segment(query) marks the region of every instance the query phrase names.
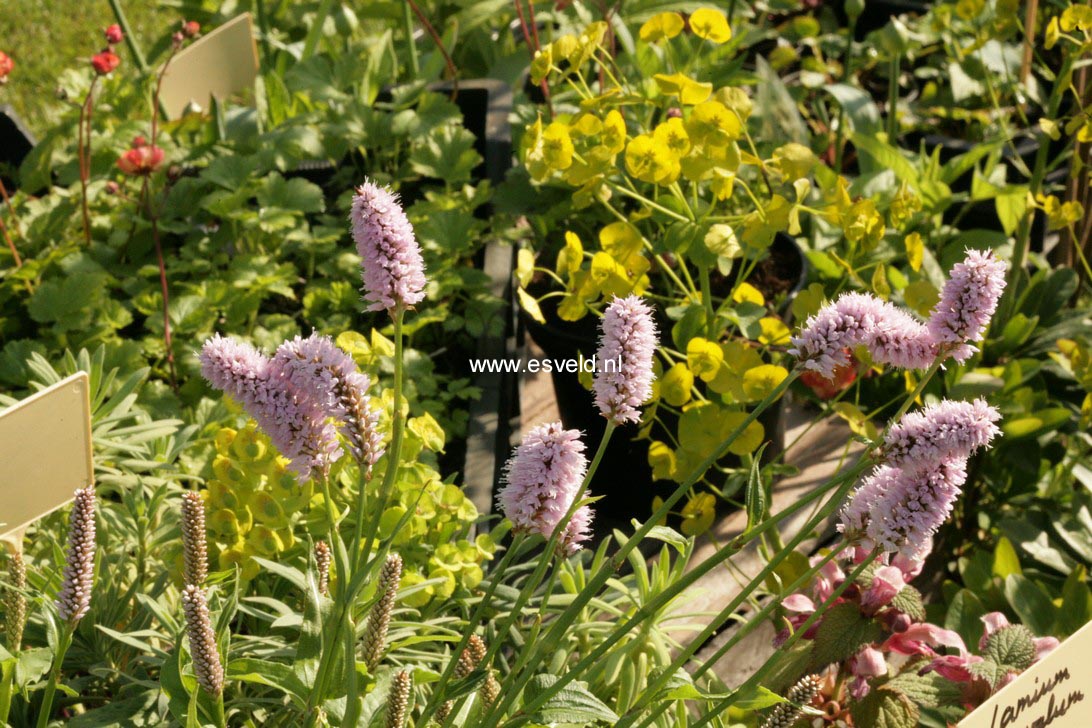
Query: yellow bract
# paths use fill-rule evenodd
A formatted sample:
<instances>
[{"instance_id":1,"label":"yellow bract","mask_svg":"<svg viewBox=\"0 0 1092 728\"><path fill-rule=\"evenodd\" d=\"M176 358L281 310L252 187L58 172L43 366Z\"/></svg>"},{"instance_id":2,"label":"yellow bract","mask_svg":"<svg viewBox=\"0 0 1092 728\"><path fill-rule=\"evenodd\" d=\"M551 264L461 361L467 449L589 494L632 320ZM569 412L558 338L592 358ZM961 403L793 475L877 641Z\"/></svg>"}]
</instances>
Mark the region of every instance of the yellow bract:
<instances>
[{"instance_id":1,"label":"yellow bract","mask_svg":"<svg viewBox=\"0 0 1092 728\"><path fill-rule=\"evenodd\" d=\"M629 174L639 180L655 184L669 184L677 178L680 170L678 159L666 145L658 142L648 135L640 135L629 142L625 154L626 168Z\"/></svg>"},{"instance_id":2,"label":"yellow bract","mask_svg":"<svg viewBox=\"0 0 1092 728\"><path fill-rule=\"evenodd\" d=\"M818 160L814 153L807 147L798 143L792 142L780 147L773 152L772 161L777 165L786 181L795 181L808 175Z\"/></svg>"},{"instance_id":3,"label":"yellow bract","mask_svg":"<svg viewBox=\"0 0 1092 728\"><path fill-rule=\"evenodd\" d=\"M653 131L653 140L664 145L677 157L682 157L690 151L691 145L689 137L680 118L671 118L656 127Z\"/></svg>"},{"instance_id":4,"label":"yellow bract","mask_svg":"<svg viewBox=\"0 0 1092 728\"><path fill-rule=\"evenodd\" d=\"M718 100L703 100L691 112L686 125L688 133L694 142L716 146L722 146L740 138L742 131L742 124L738 115Z\"/></svg>"},{"instance_id":5,"label":"yellow bract","mask_svg":"<svg viewBox=\"0 0 1092 728\"><path fill-rule=\"evenodd\" d=\"M695 11L689 18L689 24L691 29L697 36L717 44L726 43L732 36L732 32L724 14L718 10L710 8L703 8Z\"/></svg>"},{"instance_id":6,"label":"yellow bract","mask_svg":"<svg viewBox=\"0 0 1092 728\"><path fill-rule=\"evenodd\" d=\"M761 292L759 291L750 284L743 281L732 295L733 300L738 303L746 302L750 302L761 306L765 305L765 299Z\"/></svg>"},{"instance_id":7,"label":"yellow bract","mask_svg":"<svg viewBox=\"0 0 1092 728\"><path fill-rule=\"evenodd\" d=\"M654 16L644 23L639 30L639 38L645 42L654 43L677 36L685 26L684 19L676 12L664 12Z\"/></svg>"},{"instance_id":8,"label":"yellow bract","mask_svg":"<svg viewBox=\"0 0 1092 728\"><path fill-rule=\"evenodd\" d=\"M748 399L752 401L762 400L772 392L788 376L788 372L784 367L773 365L765 364L746 371L743 376L743 389Z\"/></svg>"},{"instance_id":9,"label":"yellow bract","mask_svg":"<svg viewBox=\"0 0 1092 728\"><path fill-rule=\"evenodd\" d=\"M669 405L679 407L689 402L692 396L691 392L694 382L694 375L686 364L680 362L674 364L664 375L660 381L660 396Z\"/></svg>"},{"instance_id":10,"label":"yellow bract","mask_svg":"<svg viewBox=\"0 0 1092 728\"><path fill-rule=\"evenodd\" d=\"M923 262L924 252L924 245L922 237L919 233L915 232L906 236L904 243L909 265L914 272L920 271Z\"/></svg>"},{"instance_id":11,"label":"yellow bract","mask_svg":"<svg viewBox=\"0 0 1092 728\"><path fill-rule=\"evenodd\" d=\"M627 136L625 122L623 117L620 112L616 110L612 110L607 115L603 122L602 135L602 145L612 154L616 154L625 148Z\"/></svg>"},{"instance_id":12,"label":"yellow bract","mask_svg":"<svg viewBox=\"0 0 1092 728\"><path fill-rule=\"evenodd\" d=\"M763 333L759 337L759 341L764 344L771 345L781 345L788 344L791 336L791 331L783 322L776 318L768 317L763 317L759 322Z\"/></svg>"},{"instance_id":13,"label":"yellow bract","mask_svg":"<svg viewBox=\"0 0 1092 728\"><path fill-rule=\"evenodd\" d=\"M708 99L712 91L712 84L704 82L699 82L681 73L670 74L659 74L653 75L661 94L677 96L684 105L697 105Z\"/></svg>"},{"instance_id":14,"label":"yellow bract","mask_svg":"<svg viewBox=\"0 0 1092 728\"><path fill-rule=\"evenodd\" d=\"M696 336L687 343L687 364L692 372L704 381L709 382L716 376L724 359L723 352L719 344Z\"/></svg>"},{"instance_id":15,"label":"yellow bract","mask_svg":"<svg viewBox=\"0 0 1092 728\"><path fill-rule=\"evenodd\" d=\"M697 536L708 530L712 525L715 519L716 498L710 493L702 492L691 498L683 509L682 514L683 520L681 524L682 533L687 536Z\"/></svg>"},{"instance_id":16,"label":"yellow bract","mask_svg":"<svg viewBox=\"0 0 1092 728\"><path fill-rule=\"evenodd\" d=\"M652 470L652 476L654 480L667 480L673 478L676 468L676 460L674 451L664 442L654 441L649 444L648 457L648 462Z\"/></svg>"},{"instance_id":17,"label":"yellow bract","mask_svg":"<svg viewBox=\"0 0 1092 728\"><path fill-rule=\"evenodd\" d=\"M599 241L603 250L619 261L625 261L635 254L641 251L643 243L640 232L634 226L627 222L618 221L607 225L599 231Z\"/></svg>"},{"instance_id":18,"label":"yellow bract","mask_svg":"<svg viewBox=\"0 0 1092 728\"><path fill-rule=\"evenodd\" d=\"M579 237L573 231L566 231L565 236L565 245L558 255L556 269L558 273L570 277L580 269L583 261L583 247Z\"/></svg>"}]
</instances>

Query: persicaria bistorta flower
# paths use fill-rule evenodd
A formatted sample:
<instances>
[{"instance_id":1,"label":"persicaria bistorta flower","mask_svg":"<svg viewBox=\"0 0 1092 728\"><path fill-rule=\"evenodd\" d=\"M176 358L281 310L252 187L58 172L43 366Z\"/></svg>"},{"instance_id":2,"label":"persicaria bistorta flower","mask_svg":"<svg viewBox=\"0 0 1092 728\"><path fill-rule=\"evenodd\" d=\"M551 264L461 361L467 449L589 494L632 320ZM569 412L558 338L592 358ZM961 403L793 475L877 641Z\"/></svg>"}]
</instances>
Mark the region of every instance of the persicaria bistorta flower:
<instances>
[{"instance_id":1,"label":"persicaria bistorta flower","mask_svg":"<svg viewBox=\"0 0 1092 728\"><path fill-rule=\"evenodd\" d=\"M143 176L152 174L160 167L164 160L165 154L163 149L153 144L149 145L142 136L137 136L130 147L117 161L118 168L126 174L133 176Z\"/></svg>"},{"instance_id":2,"label":"persicaria bistorta flower","mask_svg":"<svg viewBox=\"0 0 1092 728\"><path fill-rule=\"evenodd\" d=\"M4 52L0 51L0 86L6 83L9 75L14 68L14 60Z\"/></svg>"},{"instance_id":3,"label":"persicaria bistorta flower","mask_svg":"<svg viewBox=\"0 0 1092 728\"><path fill-rule=\"evenodd\" d=\"M885 438L883 453L887 464L909 471L929 469L946 460L970 457L979 449L987 446L1000 431L995 423L1000 420L1000 413L982 398L970 402L946 400L907 414L892 427Z\"/></svg>"},{"instance_id":4,"label":"persicaria bistorta flower","mask_svg":"<svg viewBox=\"0 0 1092 728\"><path fill-rule=\"evenodd\" d=\"M269 436L280 452L291 460L290 468L306 481L315 472L325 474L342 453L334 426L327 421L327 413L319 403L307 397L298 396L289 383L289 373L283 363L274 362L250 345L216 335L205 343L200 356L203 376L214 386L238 401L247 412Z\"/></svg>"},{"instance_id":5,"label":"persicaria bistorta flower","mask_svg":"<svg viewBox=\"0 0 1092 728\"><path fill-rule=\"evenodd\" d=\"M867 538L871 545L882 548L886 552L898 553L909 559L918 560L927 555L934 534L947 518L966 480L966 458L953 457L936 463L931 467L912 471L898 470L885 493L872 504L866 529Z\"/></svg>"},{"instance_id":6,"label":"persicaria bistorta flower","mask_svg":"<svg viewBox=\"0 0 1092 728\"><path fill-rule=\"evenodd\" d=\"M805 368L819 373L827 379L833 379L837 370L850 364L853 347L864 345L876 362L907 369L925 369L931 365L936 355L936 348L925 325L895 306L868 294L846 293L808 319L801 332L790 340L794 347L788 351L799 358Z\"/></svg>"},{"instance_id":7,"label":"persicaria bistorta flower","mask_svg":"<svg viewBox=\"0 0 1092 728\"><path fill-rule=\"evenodd\" d=\"M371 408L367 391L370 385L369 377L358 370L354 360L328 337L314 333L306 339L298 336L281 344L273 358L274 364L282 367L290 385L300 395L314 402L328 414L343 423L342 430L350 444L353 455L367 475L383 453L382 438L378 430L379 412Z\"/></svg>"},{"instance_id":8,"label":"persicaria bistorta flower","mask_svg":"<svg viewBox=\"0 0 1092 728\"><path fill-rule=\"evenodd\" d=\"M657 342L657 332L650 307L635 295L624 298L616 298L608 305L601 322L601 336L597 356L597 370L594 385L596 403L602 414L618 425L639 421L641 414L638 408L651 397L653 376L653 357Z\"/></svg>"},{"instance_id":9,"label":"persicaria bistorta flower","mask_svg":"<svg viewBox=\"0 0 1092 728\"><path fill-rule=\"evenodd\" d=\"M60 590L55 601L61 620L75 625L89 611L93 584L96 543L96 531L95 516L96 506L94 485L76 490L70 516L66 558Z\"/></svg>"},{"instance_id":10,"label":"persicaria bistorta flower","mask_svg":"<svg viewBox=\"0 0 1092 728\"><path fill-rule=\"evenodd\" d=\"M107 48L92 57L91 64L98 75L107 75L115 70L120 63L120 58L111 48Z\"/></svg>"},{"instance_id":11,"label":"persicaria bistorta flower","mask_svg":"<svg viewBox=\"0 0 1092 728\"><path fill-rule=\"evenodd\" d=\"M353 198L350 217L353 237L362 260L362 277L364 288L364 298L370 311L390 310L412 306L424 299L424 266L420 249L413 230L395 194L366 180L357 190Z\"/></svg>"},{"instance_id":12,"label":"persicaria bistorta flower","mask_svg":"<svg viewBox=\"0 0 1092 728\"><path fill-rule=\"evenodd\" d=\"M578 430L565 430L559 421L538 426L530 430L505 466L505 484L498 497L498 504L517 530L538 533L549 539L560 525L581 489L588 465ZM580 506L559 538L559 544L568 554L579 550L579 544L588 538L592 512L587 506Z\"/></svg>"},{"instance_id":13,"label":"persicaria bistorta flower","mask_svg":"<svg viewBox=\"0 0 1092 728\"><path fill-rule=\"evenodd\" d=\"M201 688L211 695L216 696L220 695L223 689L224 673L217 646L216 637L212 624L204 589L196 585L187 585L182 592L182 603L187 625L189 644L196 679Z\"/></svg>"},{"instance_id":14,"label":"persicaria bistorta flower","mask_svg":"<svg viewBox=\"0 0 1092 728\"><path fill-rule=\"evenodd\" d=\"M968 250L963 261L955 265L928 322L928 328L933 340L950 352L953 358L962 363L978 349L966 343L981 340L995 311L1005 286L1006 262L994 258L991 251Z\"/></svg>"}]
</instances>

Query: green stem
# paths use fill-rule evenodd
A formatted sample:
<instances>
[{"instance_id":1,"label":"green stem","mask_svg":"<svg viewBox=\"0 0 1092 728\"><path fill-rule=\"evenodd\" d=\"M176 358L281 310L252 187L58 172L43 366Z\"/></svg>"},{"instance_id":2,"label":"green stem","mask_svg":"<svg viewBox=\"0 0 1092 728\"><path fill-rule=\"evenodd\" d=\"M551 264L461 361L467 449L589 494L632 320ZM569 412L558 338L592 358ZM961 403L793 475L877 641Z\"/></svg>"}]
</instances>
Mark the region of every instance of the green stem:
<instances>
[{"instance_id":1,"label":"green stem","mask_svg":"<svg viewBox=\"0 0 1092 728\"><path fill-rule=\"evenodd\" d=\"M117 22L123 32L125 41L136 65L142 76L147 77L151 74L146 58L138 44L125 14L122 8L119 0L108 0L110 6ZM155 141L153 138L152 142L154 145Z\"/></svg>"},{"instance_id":2,"label":"green stem","mask_svg":"<svg viewBox=\"0 0 1092 728\"><path fill-rule=\"evenodd\" d=\"M890 61L889 69L890 71L887 127L886 131L888 144L896 145L898 125L897 114L897 110L899 91L900 55L895 53Z\"/></svg>"},{"instance_id":3,"label":"green stem","mask_svg":"<svg viewBox=\"0 0 1092 728\"><path fill-rule=\"evenodd\" d=\"M403 20L406 36L407 44L409 49L410 67L414 79L418 78L420 74L420 66L418 54L414 38L414 23L412 10L408 2L403 2Z\"/></svg>"},{"instance_id":4,"label":"green stem","mask_svg":"<svg viewBox=\"0 0 1092 728\"><path fill-rule=\"evenodd\" d=\"M60 632L54 661L44 695L37 722L37 728L46 728L52 713L53 702L60 676L65 655L72 642L74 624L66 622Z\"/></svg>"},{"instance_id":5,"label":"green stem","mask_svg":"<svg viewBox=\"0 0 1092 728\"><path fill-rule=\"evenodd\" d=\"M716 317L714 311L710 280L710 272L708 266L701 266L699 270L700 281L702 300L705 307L707 322L706 320L707 339L716 341L717 336L717 328L715 325Z\"/></svg>"},{"instance_id":6,"label":"green stem","mask_svg":"<svg viewBox=\"0 0 1092 728\"><path fill-rule=\"evenodd\" d=\"M533 675L533 669L541 661L543 653L551 645L560 644L561 635L570 625L587 603L591 601L608 580L624 565L628 556L657 524L667 517L673 507L688 493L690 489L723 455L732 444L762 412L779 399L801 372L795 368L778 386L771 391L723 441L719 443L647 520L635 532L600 571L594 575L585 587L555 621L547 635L534 646L535 652L530 660L524 674L515 685L502 690L502 697L490 715L500 717ZM538 705L580 675L578 671L570 670L535 700ZM751 533L756 536L769 526L764 524ZM499 721L495 720L482 725L494 725Z\"/></svg>"},{"instance_id":7,"label":"green stem","mask_svg":"<svg viewBox=\"0 0 1092 728\"><path fill-rule=\"evenodd\" d=\"M322 37L325 20L329 15L333 8L334 4L334 0L322 0L321 4L315 14L312 25L307 34L304 46L301 53L301 61L305 61L311 57L315 52Z\"/></svg>"},{"instance_id":8,"label":"green stem","mask_svg":"<svg viewBox=\"0 0 1092 728\"><path fill-rule=\"evenodd\" d=\"M580 506L580 502L590 483L601 461L616 426L612 421L608 420L604 433L596 453L577 494L564 517L559 523L551 535L531 577L522 587L515 604L493 641L489 646L487 653L481 664L488 665L499 650L513 626L522 615L523 610L531 596L541 583L547 570L552 563L558 544L566 526ZM494 725L486 721L483 725ZM502 683L502 695L505 687Z\"/></svg>"},{"instance_id":9,"label":"green stem","mask_svg":"<svg viewBox=\"0 0 1092 728\"><path fill-rule=\"evenodd\" d=\"M453 651L452 655L418 721L419 725L427 725L429 720L446 698L445 690L454 673L458 661L458 657L467 646L470 638L473 634L503 577L508 566L518 553L526 539L526 534L516 533L511 544L497 565L485 593L473 611L468 621L468 626L459 643Z\"/></svg>"}]
</instances>

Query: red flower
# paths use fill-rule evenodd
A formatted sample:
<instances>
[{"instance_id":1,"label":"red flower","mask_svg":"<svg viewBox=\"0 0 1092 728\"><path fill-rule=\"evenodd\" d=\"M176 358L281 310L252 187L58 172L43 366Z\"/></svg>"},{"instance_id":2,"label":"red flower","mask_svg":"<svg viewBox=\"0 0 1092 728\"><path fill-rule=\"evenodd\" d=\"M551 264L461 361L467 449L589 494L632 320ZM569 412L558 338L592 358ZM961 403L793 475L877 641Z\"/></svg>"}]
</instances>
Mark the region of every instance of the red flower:
<instances>
[{"instance_id":1,"label":"red flower","mask_svg":"<svg viewBox=\"0 0 1092 728\"><path fill-rule=\"evenodd\" d=\"M828 379L818 372L811 370L805 371L800 378L803 383L810 388L820 399L827 400L832 399L851 385L857 379L857 361L851 352L849 364L835 368L832 379Z\"/></svg>"},{"instance_id":2,"label":"red flower","mask_svg":"<svg viewBox=\"0 0 1092 728\"><path fill-rule=\"evenodd\" d=\"M100 75L107 75L116 69L120 63L120 57L108 48L92 57L91 62L96 72Z\"/></svg>"},{"instance_id":3,"label":"red flower","mask_svg":"<svg viewBox=\"0 0 1092 728\"><path fill-rule=\"evenodd\" d=\"M123 154L117 161L117 166L123 173L134 176L143 176L152 174L162 165L165 155L162 149L154 145L148 145L143 137L138 136L134 140L132 148Z\"/></svg>"},{"instance_id":4,"label":"red flower","mask_svg":"<svg viewBox=\"0 0 1092 728\"><path fill-rule=\"evenodd\" d=\"M183 21L182 28L183 31L186 36L192 38L196 37L200 32L200 24L196 21Z\"/></svg>"},{"instance_id":5,"label":"red flower","mask_svg":"<svg viewBox=\"0 0 1092 728\"><path fill-rule=\"evenodd\" d=\"M124 35L122 29L118 24L114 24L107 27L103 33L108 44L113 45L122 42Z\"/></svg>"},{"instance_id":6,"label":"red flower","mask_svg":"<svg viewBox=\"0 0 1092 728\"><path fill-rule=\"evenodd\" d=\"M6 83L8 74L10 74L14 67L14 61L4 52L0 51L0 85Z\"/></svg>"}]
</instances>

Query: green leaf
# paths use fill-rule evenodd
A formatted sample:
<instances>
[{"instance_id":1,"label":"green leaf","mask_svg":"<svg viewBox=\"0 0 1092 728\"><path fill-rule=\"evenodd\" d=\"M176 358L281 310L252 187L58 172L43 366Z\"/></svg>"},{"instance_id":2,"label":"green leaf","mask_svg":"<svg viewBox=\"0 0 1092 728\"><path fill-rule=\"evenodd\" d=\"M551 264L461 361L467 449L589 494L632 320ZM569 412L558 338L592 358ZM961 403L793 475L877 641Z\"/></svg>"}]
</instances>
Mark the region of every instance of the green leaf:
<instances>
[{"instance_id":1,"label":"green leaf","mask_svg":"<svg viewBox=\"0 0 1092 728\"><path fill-rule=\"evenodd\" d=\"M923 621L925 618L925 608L921 593L913 587L907 585L902 588L890 603L890 607L906 614L916 621Z\"/></svg>"},{"instance_id":2,"label":"green leaf","mask_svg":"<svg viewBox=\"0 0 1092 728\"><path fill-rule=\"evenodd\" d=\"M883 630L874 620L864 617L856 604L847 602L832 606L824 616L816 633L814 641L814 650L811 661L811 669L815 671L830 664L842 662L855 654L864 646L879 641L883 635Z\"/></svg>"},{"instance_id":3,"label":"green leaf","mask_svg":"<svg viewBox=\"0 0 1092 728\"><path fill-rule=\"evenodd\" d=\"M731 702L733 706L741 710L751 711L760 710L781 703L787 702L785 699L767 688L758 686L750 689L747 693L738 692L733 695Z\"/></svg>"},{"instance_id":4,"label":"green leaf","mask_svg":"<svg viewBox=\"0 0 1092 728\"><path fill-rule=\"evenodd\" d=\"M874 161L865 171L891 169L899 180L916 187L919 179L917 170L912 162L898 149L871 135L860 133L853 133L850 137L854 145Z\"/></svg>"},{"instance_id":5,"label":"green leaf","mask_svg":"<svg viewBox=\"0 0 1092 728\"><path fill-rule=\"evenodd\" d=\"M258 189L256 196L260 205L270 208L307 213L322 212L325 206L322 189L310 182L298 177L287 179L278 174L271 174L265 178L263 186Z\"/></svg>"},{"instance_id":6,"label":"green leaf","mask_svg":"<svg viewBox=\"0 0 1092 728\"><path fill-rule=\"evenodd\" d=\"M753 456L749 475L745 501L747 518L747 523L744 533L749 533L763 521L768 514L768 505L766 488L762 481L761 474L761 458L766 446L764 443Z\"/></svg>"},{"instance_id":7,"label":"green leaf","mask_svg":"<svg viewBox=\"0 0 1092 728\"><path fill-rule=\"evenodd\" d=\"M1016 191L998 195L995 200L996 211L1004 232L1008 235L1013 235L1027 211L1027 188L1020 187Z\"/></svg>"},{"instance_id":8,"label":"green leaf","mask_svg":"<svg viewBox=\"0 0 1092 728\"><path fill-rule=\"evenodd\" d=\"M882 130L881 114L871 94L859 88L846 84L831 84L823 87L839 104L849 120L852 132L858 133L872 137Z\"/></svg>"},{"instance_id":9,"label":"green leaf","mask_svg":"<svg viewBox=\"0 0 1092 728\"><path fill-rule=\"evenodd\" d=\"M416 173L451 183L465 182L471 178L471 173L481 161L481 156L474 150L475 136L461 126L447 125L431 131L422 144L415 147L409 158L410 165Z\"/></svg>"},{"instance_id":10,"label":"green leaf","mask_svg":"<svg viewBox=\"0 0 1092 728\"><path fill-rule=\"evenodd\" d=\"M885 685L873 690L862 700L851 705L850 711L855 725L873 728L917 728L920 715L920 711L907 695L889 688Z\"/></svg>"},{"instance_id":11,"label":"green leaf","mask_svg":"<svg viewBox=\"0 0 1092 728\"><path fill-rule=\"evenodd\" d=\"M1028 668L1034 662L1036 653L1033 636L1026 626L1021 624L1002 627L988 637L983 655L999 664L1013 668L1018 671L1022 671Z\"/></svg>"},{"instance_id":12,"label":"green leaf","mask_svg":"<svg viewBox=\"0 0 1092 728\"><path fill-rule=\"evenodd\" d=\"M883 685L884 688L903 694L916 704L922 706L936 707L959 701L962 691L960 685L934 672L921 675L914 671L906 671L893 678Z\"/></svg>"},{"instance_id":13,"label":"green leaf","mask_svg":"<svg viewBox=\"0 0 1092 728\"><path fill-rule=\"evenodd\" d=\"M952 599L947 611L944 624L945 628L957 632L964 640L965 644L972 645L978 643L984 628L980 618L988 612L975 593L967 589L961 589Z\"/></svg>"},{"instance_id":14,"label":"green leaf","mask_svg":"<svg viewBox=\"0 0 1092 728\"><path fill-rule=\"evenodd\" d=\"M1062 606L1058 614L1059 626L1062 632L1067 635L1073 633L1092 620L1092 593L1086 583L1087 573L1086 567L1079 565L1072 570L1063 585L1062 592Z\"/></svg>"},{"instance_id":15,"label":"green leaf","mask_svg":"<svg viewBox=\"0 0 1092 728\"><path fill-rule=\"evenodd\" d=\"M69 728L131 728L160 726L164 723L158 707L158 691L151 690L131 698L118 701L73 717L65 725Z\"/></svg>"},{"instance_id":16,"label":"green leaf","mask_svg":"<svg viewBox=\"0 0 1092 728\"><path fill-rule=\"evenodd\" d=\"M994 552L992 574L1003 579L1012 574L1021 574L1022 570L1020 564L1019 559L1013 546L1009 539L1003 536L999 540Z\"/></svg>"},{"instance_id":17,"label":"green leaf","mask_svg":"<svg viewBox=\"0 0 1092 728\"><path fill-rule=\"evenodd\" d=\"M1004 586L1005 597L1022 622L1036 634L1043 635L1051 634L1055 619L1055 607L1050 597L1042 587L1021 574L1011 574L1005 579Z\"/></svg>"},{"instance_id":18,"label":"green leaf","mask_svg":"<svg viewBox=\"0 0 1092 728\"><path fill-rule=\"evenodd\" d=\"M1000 665L991 659L983 659L982 661L969 665L968 668L973 675L987 682L992 688L996 689L1010 670Z\"/></svg>"},{"instance_id":19,"label":"green leaf","mask_svg":"<svg viewBox=\"0 0 1092 728\"><path fill-rule=\"evenodd\" d=\"M293 698L299 707L305 707L309 690L299 679L290 666L280 663L254 658L237 658L228 663L226 670L226 677L230 680L254 683L280 689Z\"/></svg>"},{"instance_id":20,"label":"green leaf","mask_svg":"<svg viewBox=\"0 0 1092 728\"><path fill-rule=\"evenodd\" d=\"M585 724L591 722L604 722L614 725L620 717L588 690L586 682L573 681L549 698L543 706L533 715L533 720L543 724L566 723ZM542 674L534 677L527 686L524 699L526 703L532 702L537 696L557 682L559 678L553 675Z\"/></svg>"},{"instance_id":21,"label":"green leaf","mask_svg":"<svg viewBox=\"0 0 1092 728\"><path fill-rule=\"evenodd\" d=\"M653 526L645 537L648 538L658 540L673 546L679 553L683 553L686 548L688 543L688 539L677 531L667 526ZM631 519L631 521L636 531L644 525L636 519Z\"/></svg>"}]
</instances>

